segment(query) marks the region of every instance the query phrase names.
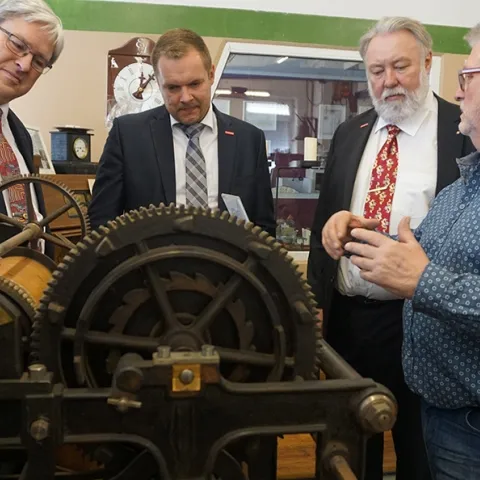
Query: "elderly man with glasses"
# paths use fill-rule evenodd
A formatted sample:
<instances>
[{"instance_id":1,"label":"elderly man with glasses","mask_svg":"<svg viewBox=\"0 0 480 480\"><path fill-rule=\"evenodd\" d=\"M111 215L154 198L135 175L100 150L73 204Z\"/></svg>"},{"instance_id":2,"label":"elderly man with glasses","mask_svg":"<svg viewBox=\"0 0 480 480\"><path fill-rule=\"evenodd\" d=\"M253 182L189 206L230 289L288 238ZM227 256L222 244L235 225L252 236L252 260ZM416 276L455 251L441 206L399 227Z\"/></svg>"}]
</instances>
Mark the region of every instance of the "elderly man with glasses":
<instances>
[{"instance_id":1,"label":"elderly man with glasses","mask_svg":"<svg viewBox=\"0 0 480 480\"><path fill-rule=\"evenodd\" d=\"M43 0L0 0L0 180L15 175L32 173L34 170L32 141L27 131L22 123L9 107L11 101L28 93L41 75L49 71L59 56L63 48L63 28L60 20ZM12 188L4 192L3 198L0 196L0 212L21 220L26 218L27 206L25 189L21 188L17 190ZM32 188L33 205L38 217L43 214L43 202L41 191Z\"/></svg>"},{"instance_id":2,"label":"elderly man with glasses","mask_svg":"<svg viewBox=\"0 0 480 480\"><path fill-rule=\"evenodd\" d=\"M459 74L459 87L456 94L462 111L459 131L471 139L477 151L458 160L461 177L456 182L445 188L435 200L425 220L412 233L408 217L401 220L396 239L368 229L373 227L364 217L356 217L345 211L337 213L324 228L323 241L327 252L335 258L347 251L350 255L350 261L361 270L361 277L382 287L406 299L403 317L404 323L403 368L406 381L410 388L422 398L422 420L428 459L434 480L478 480L480 476L480 151L480 23L465 36L472 49L464 68ZM351 240L346 243L342 238L348 235Z\"/></svg>"}]
</instances>

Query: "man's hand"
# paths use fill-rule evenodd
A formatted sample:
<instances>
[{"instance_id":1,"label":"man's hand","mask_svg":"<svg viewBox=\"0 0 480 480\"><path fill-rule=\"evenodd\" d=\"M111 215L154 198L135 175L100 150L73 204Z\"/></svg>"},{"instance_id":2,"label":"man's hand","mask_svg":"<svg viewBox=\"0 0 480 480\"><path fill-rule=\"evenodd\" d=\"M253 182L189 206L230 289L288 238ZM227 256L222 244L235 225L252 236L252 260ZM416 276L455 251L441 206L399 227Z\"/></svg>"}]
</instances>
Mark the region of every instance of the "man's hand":
<instances>
[{"instance_id":1,"label":"man's hand","mask_svg":"<svg viewBox=\"0 0 480 480\"><path fill-rule=\"evenodd\" d=\"M330 217L330 218L326 223L322 231L322 243L326 251L333 259L337 260L345 253L344 248L345 243L352 240L351 235L351 230L354 228L374 229L378 226L380 222L374 219L366 219L362 217L354 215L348 211L340 211Z\"/></svg>"},{"instance_id":2,"label":"man's hand","mask_svg":"<svg viewBox=\"0 0 480 480\"><path fill-rule=\"evenodd\" d=\"M351 233L352 237L365 243L348 242L344 249L354 255L349 260L361 270L360 276L364 279L380 286L403 298L412 298L419 280L429 260L425 252L415 238L410 228L410 217L404 217L400 222L398 228L398 242L379 233L361 229L354 229Z\"/></svg>"}]
</instances>

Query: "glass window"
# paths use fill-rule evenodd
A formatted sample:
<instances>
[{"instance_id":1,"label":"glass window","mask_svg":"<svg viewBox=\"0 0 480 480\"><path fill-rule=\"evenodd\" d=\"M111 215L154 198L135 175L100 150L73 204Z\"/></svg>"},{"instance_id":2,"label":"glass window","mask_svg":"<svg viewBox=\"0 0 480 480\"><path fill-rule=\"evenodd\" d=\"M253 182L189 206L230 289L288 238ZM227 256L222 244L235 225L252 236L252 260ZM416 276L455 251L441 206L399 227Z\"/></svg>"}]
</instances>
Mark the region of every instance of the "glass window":
<instances>
[{"instance_id":1,"label":"glass window","mask_svg":"<svg viewBox=\"0 0 480 480\"><path fill-rule=\"evenodd\" d=\"M334 132L340 123L366 110L371 107L363 63L355 52L348 52L347 58L341 58L341 50L337 58L318 58L323 49L299 49L313 52L317 58L282 54L240 53L229 52L220 73L214 95L214 103L228 101L230 115L246 121L263 130L265 134L267 153L270 163L272 193L274 198L277 227L277 238L290 250L308 250L310 233L326 158ZM273 47L263 45L261 49L266 50Z\"/></svg>"}]
</instances>

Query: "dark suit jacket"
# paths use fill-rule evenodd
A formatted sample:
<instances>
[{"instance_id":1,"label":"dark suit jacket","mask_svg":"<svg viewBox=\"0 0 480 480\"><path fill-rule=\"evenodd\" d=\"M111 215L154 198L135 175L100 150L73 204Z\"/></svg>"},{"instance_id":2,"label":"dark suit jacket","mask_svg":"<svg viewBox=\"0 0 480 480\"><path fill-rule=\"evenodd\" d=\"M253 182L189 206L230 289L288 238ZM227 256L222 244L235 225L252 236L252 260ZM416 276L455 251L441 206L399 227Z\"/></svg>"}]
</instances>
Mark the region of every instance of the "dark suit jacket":
<instances>
[{"instance_id":1,"label":"dark suit jacket","mask_svg":"<svg viewBox=\"0 0 480 480\"><path fill-rule=\"evenodd\" d=\"M93 197L89 207L89 216L93 228L97 228L127 211L143 206L176 203L176 189L174 149L170 117L164 106L142 113L123 116L115 119L102 155L93 190ZM240 197L251 221L274 235L275 227L270 179L266 155L265 138L261 130L245 122L221 113L214 109L217 118L218 136L219 208L225 211L225 206L220 196L221 193L230 193Z\"/></svg>"},{"instance_id":2,"label":"dark suit jacket","mask_svg":"<svg viewBox=\"0 0 480 480\"><path fill-rule=\"evenodd\" d=\"M23 124L10 108L7 119L17 147L26 163L28 169L30 173L34 173L33 154L33 147L30 135ZM45 206L42 192L40 187L37 183L34 187L39 208L41 214L45 217ZM6 215L7 211L3 197L0 193L0 212ZM7 238L18 232L15 227L15 233L10 234L7 229L2 229L2 237L0 241L3 241ZM53 258L53 246L47 243L45 253Z\"/></svg>"},{"instance_id":3,"label":"dark suit jacket","mask_svg":"<svg viewBox=\"0 0 480 480\"><path fill-rule=\"evenodd\" d=\"M357 171L365 147L377 117L376 111L372 109L340 125L333 136L312 229L310 251L308 263L308 280L316 297L319 307L323 309L323 324L325 332L328 327L328 316L339 263L330 258L322 246L321 237L322 230L327 220L335 213L341 210L349 210ZM456 159L472 152L474 148L469 138L457 133L460 113L459 107L438 97L438 120L437 137L438 159L436 194L459 177ZM365 123L369 125L362 128Z\"/></svg>"}]
</instances>

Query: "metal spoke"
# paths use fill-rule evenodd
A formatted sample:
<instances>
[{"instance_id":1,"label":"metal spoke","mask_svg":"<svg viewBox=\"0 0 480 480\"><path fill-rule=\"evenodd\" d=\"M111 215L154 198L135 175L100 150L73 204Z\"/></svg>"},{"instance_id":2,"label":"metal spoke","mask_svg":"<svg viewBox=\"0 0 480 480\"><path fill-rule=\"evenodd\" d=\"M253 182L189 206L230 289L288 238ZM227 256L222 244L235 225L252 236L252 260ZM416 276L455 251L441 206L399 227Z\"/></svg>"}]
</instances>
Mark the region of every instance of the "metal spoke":
<instances>
[{"instance_id":1,"label":"metal spoke","mask_svg":"<svg viewBox=\"0 0 480 480\"><path fill-rule=\"evenodd\" d=\"M123 347L148 352L155 352L159 344L159 338L144 337L97 331L90 331L85 334L85 342L89 344L98 345L102 345L110 347ZM61 335L63 339L69 340L73 341L77 330L73 328L64 328Z\"/></svg>"},{"instance_id":2,"label":"metal spoke","mask_svg":"<svg viewBox=\"0 0 480 480\"><path fill-rule=\"evenodd\" d=\"M35 213L31 191L30 184L24 184L23 187L25 190L26 197L27 211L28 219L28 223L32 222L36 222L37 218Z\"/></svg>"},{"instance_id":3,"label":"metal spoke","mask_svg":"<svg viewBox=\"0 0 480 480\"><path fill-rule=\"evenodd\" d=\"M40 226L43 227L50 224L53 221L69 210L73 206L71 202L66 204L51 214L41 220L39 223Z\"/></svg>"},{"instance_id":4,"label":"metal spoke","mask_svg":"<svg viewBox=\"0 0 480 480\"><path fill-rule=\"evenodd\" d=\"M46 232L41 233L41 238L43 238L48 241L54 244L63 248L67 248L71 249L75 246L74 244L64 237L61 239L55 235L50 234Z\"/></svg>"},{"instance_id":5,"label":"metal spoke","mask_svg":"<svg viewBox=\"0 0 480 480\"><path fill-rule=\"evenodd\" d=\"M273 354L259 353L260 352L230 349L232 348L215 347L215 348L219 354L222 361L244 364L268 367L274 367L278 361L277 357ZM285 366L295 366L295 361L293 357L285 357Z\"/></svg>"},{"instance_id":6,"label":"metal spoke","mask_svg":"<svg viewBox=\"0 0 480 480\"><path fill-rule=\"evenodd\" d=\"M240 286L243 279L240 275L234 274L228 281L223 288L219 289L218 293L210 303L205 308L196 321L193 327L194 330L201 333L208 329L208 328L225 306L233 297ZM257 263L251 256L244 262L243 267L248 270L252 271Z\"/></svg>"},{"instance_id":7,"label":"metal spoke","mask_svg":"<svg viewBox=\"0 0 480 480\"><path fill-rule=\"evenodd\" d=\"M0 213L0 221L17 227L21 229L23 229L25 225L21 222L17 220L2 213Z\"/></svg>"},{"instance_id":8,"label":"metal spoke","mask_svg":"<svg viewBox=\"0 0 480 480\"><path fill-rule=\"evenodd\" d=\"M165 321L166 333L170 327L170 329L178 328L179 324L174 310L173 309L167 294L164 283L160 277L152 264L147 264L142 267L146 273L148 278L149 289L159 308ZM148 248L143 242L137 245L139 252L142 254L148 253Z\"/></svg>"}]
</instances>

